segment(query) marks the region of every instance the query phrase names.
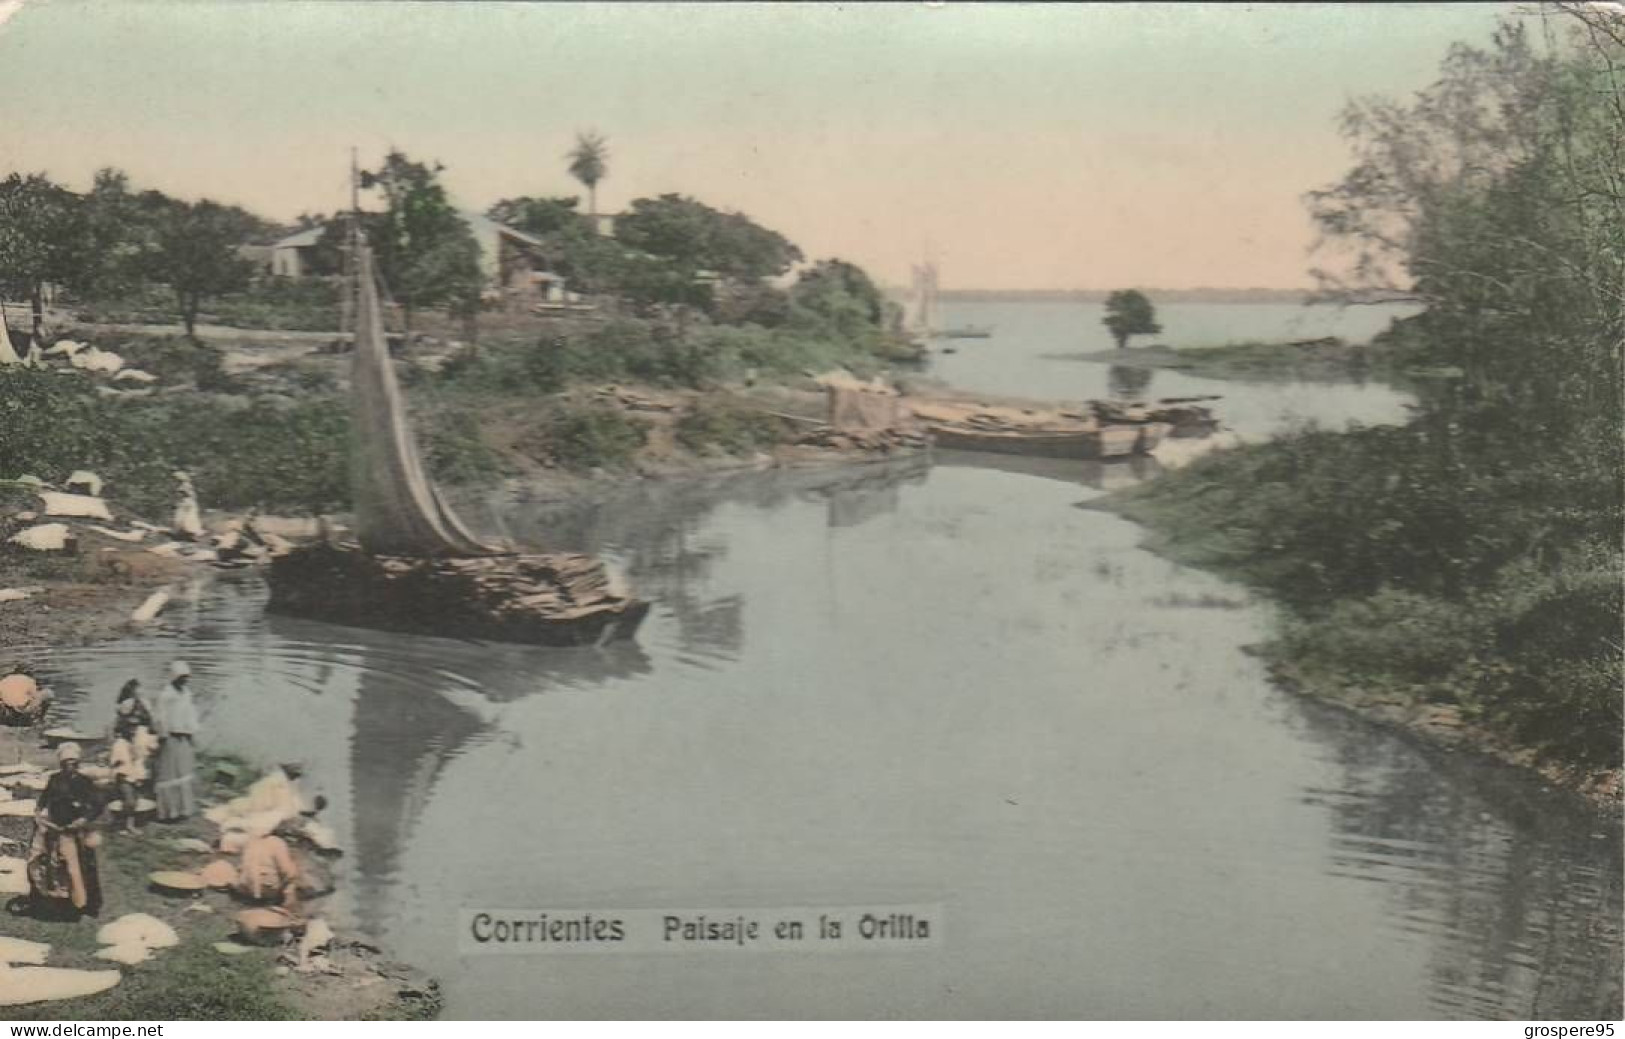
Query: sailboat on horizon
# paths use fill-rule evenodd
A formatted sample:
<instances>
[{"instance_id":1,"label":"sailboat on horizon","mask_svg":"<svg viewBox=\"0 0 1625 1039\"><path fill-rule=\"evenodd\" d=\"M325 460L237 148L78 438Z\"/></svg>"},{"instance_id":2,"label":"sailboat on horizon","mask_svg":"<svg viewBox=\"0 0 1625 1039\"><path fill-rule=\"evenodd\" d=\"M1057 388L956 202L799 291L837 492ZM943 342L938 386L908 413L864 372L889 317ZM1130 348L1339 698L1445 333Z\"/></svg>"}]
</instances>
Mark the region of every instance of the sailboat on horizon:
<instances>
[{"instance_id":1,"label":"sailboat on horizon","mask_svg":"<svg viewBox=\"0 0 1625 1039\"><path fill-rule=\"evenodd\" d=\"M905 330L920 342L927 343L933 339L985 339L993 337L993 326L971 324L941 327L939 272L933 262L928 260L911 268L911 293L906 311Z\"/></svg>"}]
</instances>

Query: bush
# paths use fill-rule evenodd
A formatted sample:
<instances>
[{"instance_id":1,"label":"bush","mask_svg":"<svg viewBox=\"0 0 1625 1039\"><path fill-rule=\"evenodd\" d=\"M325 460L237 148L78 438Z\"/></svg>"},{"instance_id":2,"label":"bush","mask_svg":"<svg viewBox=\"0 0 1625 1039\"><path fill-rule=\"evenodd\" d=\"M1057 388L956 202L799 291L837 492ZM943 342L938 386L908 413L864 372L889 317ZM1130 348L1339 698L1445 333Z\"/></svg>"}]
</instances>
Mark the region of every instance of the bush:
<instances>
[{"instance_id":1,"label":"bush","mask_svg":"<svg viewBox=\"0 0 1625 1039\"><path fill-rule=\"evenodd\" d=\"M679 443L690 451L702 453L715 449L730 454L747 454L770 447L787 439L783 421L758 410L731 402L701 400L694 403L675 423L675 436Z\"/></svg>"},{"instance_id":2,"label":"bush","mask_svg":"<svg viewBox=\"0 0 1625 1039\"><path fill-rule=\"evenodd\" d=\"M648 423L625 415L616 408L590 405L565 405L545 418L537 432L525 445L533 453L556 465L573 470L621 468L627 466L647 440Z\"/></svg>"},{"instance_id":3,"label":"bush","mask_svg":"<svg viewBox=\"0 0 1625 1039\"><path fill-rule=\"evenodd\" d=\"M289 405L197 394L183 398L111 399L99 396L90 375L0 368L0 443L6 446L4 478L29 473L56 483L76 469L88 468L105 477L109 499L143 516L164 517L174 504L173 469L190 470L205 506L309 510L337 510L349 505L348 408L337 398L312 398Z\"/></svg>"},{"instance_id":4,"label":"bush","mask_svg":"<svg viewBox=\"0 0 1625 1039\"><path fill-rule=\"evenodd\" d=\"M426 464L435 480L450 484L472 484L487 483L502 476L505 471L501 456L484 441L476 415L470 411L442 410L430 419L424 438Z\"/></svg>"}]
</instances>

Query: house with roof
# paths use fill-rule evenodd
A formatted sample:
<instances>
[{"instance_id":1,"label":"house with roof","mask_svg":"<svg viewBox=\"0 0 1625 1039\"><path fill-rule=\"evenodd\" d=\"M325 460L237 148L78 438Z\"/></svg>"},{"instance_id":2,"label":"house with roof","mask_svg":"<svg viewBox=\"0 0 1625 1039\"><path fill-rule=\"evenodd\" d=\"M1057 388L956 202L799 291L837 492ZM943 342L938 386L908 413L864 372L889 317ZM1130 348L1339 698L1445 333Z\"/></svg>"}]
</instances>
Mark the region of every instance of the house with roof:
<instances>
[{"instance_id":1,"label":"house with roof","mask_svg":"<svg viewBox=\"0 0 1625 1039\"><path fill-rule=\"evenodd\" d=\"M478 261L490 292L548 303L564 303L568 298L564 279L550 269L546 259L546 245L541 239L472 211L461 211L459 215L470 230L478 247ZM294 232L264 248L264 270L274 277L299 278L311 276L316 269L313 253L326 230L326 224Z\"/></svg>"},{"instance_id":2,"label":"house with roof","mask_svg":"<svg viewBox=\"0 0 1625 1039\"><path fill-rule=\"evenodd\" d=\"M273 276L299 278L309 275L313 269L311 259L317 243L325 232L325 225L302 230L272 243L268 248L269 273Z\"/></svg>"}]
</instances>

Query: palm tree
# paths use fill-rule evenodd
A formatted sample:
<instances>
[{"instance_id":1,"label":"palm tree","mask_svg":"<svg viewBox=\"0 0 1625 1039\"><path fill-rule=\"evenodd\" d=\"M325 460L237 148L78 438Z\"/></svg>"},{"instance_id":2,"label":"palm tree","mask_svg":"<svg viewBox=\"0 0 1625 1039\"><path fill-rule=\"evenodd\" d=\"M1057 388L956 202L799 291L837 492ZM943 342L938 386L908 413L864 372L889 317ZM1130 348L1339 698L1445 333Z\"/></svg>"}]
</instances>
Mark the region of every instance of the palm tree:
<instances>
[{"instance_id":1,"label":"palm tree","mask_svg":"<svg viewBox=\"0 0 1625 1039\"><path fill-rule=\"evenodd\" d=\"M607 140L594 130L577 133L576 146L568 153L569 173L586 187L589 193L589 211L592 217L596 218L596 185L607 176Z\"/></svg>"}]
</instances>

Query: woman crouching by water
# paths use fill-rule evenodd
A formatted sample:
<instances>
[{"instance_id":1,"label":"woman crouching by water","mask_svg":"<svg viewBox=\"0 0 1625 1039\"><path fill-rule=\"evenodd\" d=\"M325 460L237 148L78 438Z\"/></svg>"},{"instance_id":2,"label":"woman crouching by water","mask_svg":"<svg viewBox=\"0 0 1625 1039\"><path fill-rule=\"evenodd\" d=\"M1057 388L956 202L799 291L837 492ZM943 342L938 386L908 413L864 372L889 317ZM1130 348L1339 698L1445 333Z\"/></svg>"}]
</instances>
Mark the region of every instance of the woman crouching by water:
<instances>
[{"instance_id":1,"label":"woman crouching by water","mask_svg":"<svg viewBox=\"0 0 1625 1039\"><path fill-rule=\"evenodd\" d=\"M171 682L158 697L154 719L160 741L155 772L155 794L158 818L162 821L180 821L194 814L197 804L196 781L196 756L193 741L199 729L197 713L189 688L190 669L184 661L175 661L171 666Z\"/></svg>"},{"instance_id":2,"label":"woman crouching by water","mask_svg":"<svg viewBox=\"0 0 1625 1039\"><path fill-rule=\"evenodd\" d=\"M101 801L92 781L78 771L81 754L78 744L68 742L58 748L59 770L51 776L39 800L34 836L27 868L30 890L30 911L36 915L45 913L73 918L79 915L97 916L103 903L96 853L101 837L90 828L101 809Z\"/></svg>"}]
</instances>

